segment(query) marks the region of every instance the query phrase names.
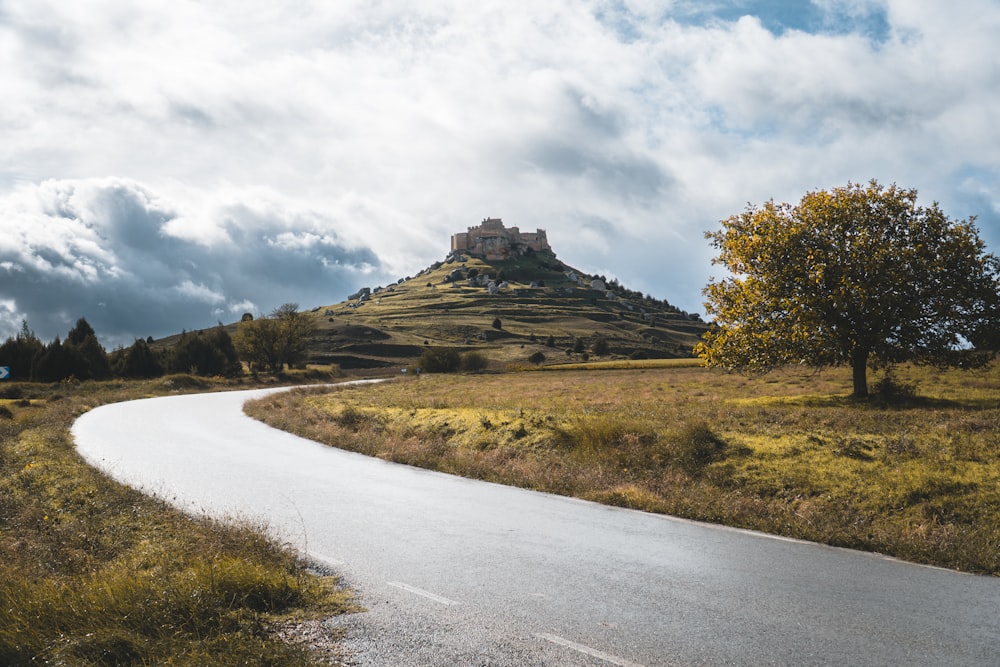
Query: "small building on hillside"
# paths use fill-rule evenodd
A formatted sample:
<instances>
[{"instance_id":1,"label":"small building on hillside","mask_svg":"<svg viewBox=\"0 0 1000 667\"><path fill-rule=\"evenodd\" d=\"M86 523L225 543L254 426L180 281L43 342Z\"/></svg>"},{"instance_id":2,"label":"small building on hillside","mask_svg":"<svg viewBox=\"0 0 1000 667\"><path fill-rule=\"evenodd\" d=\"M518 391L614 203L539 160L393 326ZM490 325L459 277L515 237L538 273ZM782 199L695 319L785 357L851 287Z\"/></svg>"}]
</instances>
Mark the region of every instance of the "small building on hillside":
<instances>
[{"instance_id":1,"label":"small building on hillside","mask_svg":"<svg viewBox=\"0 0 1000 667\"><path fill-rule=\"evenodd\" d=\"M453 234L451 240L451 250L452 254L463 253L489 260L504 260L523 255L529 252L545 252L553 254L544 230L538 229L534 232L521 232L518 227L505 228L501 218L486 218L477 226L467 228L466 232Z\"/></svg>"}]
</instances>

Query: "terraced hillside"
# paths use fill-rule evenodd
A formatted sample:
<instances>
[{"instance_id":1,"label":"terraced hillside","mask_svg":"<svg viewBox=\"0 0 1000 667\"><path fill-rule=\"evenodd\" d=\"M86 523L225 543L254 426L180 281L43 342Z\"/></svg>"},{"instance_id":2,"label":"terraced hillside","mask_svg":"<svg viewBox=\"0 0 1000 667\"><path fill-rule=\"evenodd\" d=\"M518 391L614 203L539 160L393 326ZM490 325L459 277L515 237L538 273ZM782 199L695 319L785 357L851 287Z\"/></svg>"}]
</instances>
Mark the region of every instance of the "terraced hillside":
<instances>
[{"instance_id":1,"label":"terraced hillside","mask_svg":"<svg viewBox=\"0 0 1000 667\"><path fill-rule=\"evenodd\" d=\"M428 346L447 346L479 350L495 365L523 362L538 351L545 355L545 363L580 360L582 356L667 358L688 356L707 325L662 301L649 298L612 283L601 290L602 280L567 266L550 254L539 253L505 261L487 261L470 257L451 257L392 285L374 286L338 303L312 309L318 327L309 358L310 363L336 363L345 368L370 368L408 365ZM603 351L599 339L605 340L607 350Z\"/></svg>"}]
</instances>

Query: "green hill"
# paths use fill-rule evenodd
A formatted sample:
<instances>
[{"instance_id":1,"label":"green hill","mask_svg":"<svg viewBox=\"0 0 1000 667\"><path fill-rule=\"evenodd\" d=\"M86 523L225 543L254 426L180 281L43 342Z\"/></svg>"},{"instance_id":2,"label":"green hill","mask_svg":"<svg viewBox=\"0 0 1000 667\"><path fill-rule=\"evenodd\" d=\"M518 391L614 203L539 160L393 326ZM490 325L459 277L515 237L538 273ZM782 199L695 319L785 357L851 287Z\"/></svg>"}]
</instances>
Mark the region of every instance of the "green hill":
<instances>
[{"instance_id":1,"label":"green hill","mask_svg":"<svg viewBox=\"0 0 1000 667\"><path fill-rule=\"evenodd\" d=\"M346 369L400 366L416 360L426 346L445 346L479 350L494 363L525 362L534 352L543 352L548 362L578 360L584 355L566 351L583 348L592 358L594 342L603 337L609 350L605 356L663 358L690 356L692 348L706 328L706 324L663 301L652 299L566 265L548 253L534 253L504 261L488 261L468 256L451 257L395 284L369 287L339 303L314 308L311 312L317 322L317 333L310 347L309 363L335 363Z\"/></svg>"}]
</instances>

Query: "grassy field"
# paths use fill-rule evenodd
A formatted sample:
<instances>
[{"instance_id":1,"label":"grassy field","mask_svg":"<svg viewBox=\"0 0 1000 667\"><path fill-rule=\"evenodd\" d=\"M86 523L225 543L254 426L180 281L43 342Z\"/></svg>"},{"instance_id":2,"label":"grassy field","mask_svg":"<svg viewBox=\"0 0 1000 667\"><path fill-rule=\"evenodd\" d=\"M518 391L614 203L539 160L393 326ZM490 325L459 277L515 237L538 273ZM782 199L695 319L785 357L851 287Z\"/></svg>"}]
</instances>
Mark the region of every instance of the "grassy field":
<instances>
[{"instance_id":1,"label":"grassy field","mask_svg":"<svg viewBox=\"0 0 1000 667\"><path fill-rule=\"evenodd\" d=\"M619 370L571 370L467 376L425 375L372 387L317 390L266 398L248 410L271 424L333 445L392 460L488 480L585 498L605 503L749 528L979 573L1000 574L1000 367L968 372L905 367L897 371L891 392L864 403L849 399L850 371L831 371L818 375L779 373L752 379L688 365Z\"/></svg>"},{"instance_id":2,"label":"grassy field","mask_svg":"<svg viewBox=\"0 0 1000 667\"><path fill-rule=\"evenodd\" d=\"M0 402L0 665L320 665L320 657L286 639L302 621L352 610L351 598L334 580L309 573L292 552L271 542L257 526L228 526L183 516L162 503L111 481L82 462L73 447L68 430L75 417L102 403L182 391L222 389L219 384L183 375L148 382L63 384L58 386L4 385Z\"/></svg>"}]
</instances>

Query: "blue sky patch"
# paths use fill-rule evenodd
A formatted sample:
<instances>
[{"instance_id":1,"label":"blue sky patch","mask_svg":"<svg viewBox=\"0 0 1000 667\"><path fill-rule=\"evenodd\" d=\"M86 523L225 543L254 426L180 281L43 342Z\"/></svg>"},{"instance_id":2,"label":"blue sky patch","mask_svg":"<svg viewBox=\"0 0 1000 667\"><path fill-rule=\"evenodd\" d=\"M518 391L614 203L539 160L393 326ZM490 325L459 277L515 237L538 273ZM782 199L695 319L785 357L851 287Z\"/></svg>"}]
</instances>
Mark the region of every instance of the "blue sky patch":
<instances>
[{"instance_id":1,"label":"blue sky patch","mask_svg":"<svg viewBox=\"0 0 1000 667\"><path fill-rule=\"evenodd\" d=\"M698 1L677 3L673 19L685 24L704 25L716 21L731 22L747 15L756 17L766 29L778 37L791 29L812 34L846 34L855 33L865 35L874 43L886 42L890 30L887 16L883 7L876 5L863 8L835 2L823 3L827 6L803 0L733 0L725 2Z\"/></svg>"}]
</instances>

